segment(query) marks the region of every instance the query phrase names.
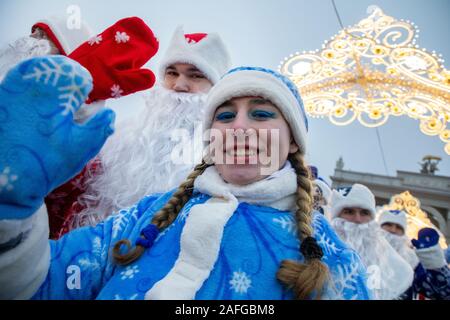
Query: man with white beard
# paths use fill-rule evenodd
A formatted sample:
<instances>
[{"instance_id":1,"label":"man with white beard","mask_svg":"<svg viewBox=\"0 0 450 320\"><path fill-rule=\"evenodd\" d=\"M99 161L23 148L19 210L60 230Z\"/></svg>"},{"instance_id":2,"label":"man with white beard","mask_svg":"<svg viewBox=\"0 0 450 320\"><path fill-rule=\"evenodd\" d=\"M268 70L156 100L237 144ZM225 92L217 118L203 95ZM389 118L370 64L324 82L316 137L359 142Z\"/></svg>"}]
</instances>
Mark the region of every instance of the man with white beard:
<instances>
[{"instance_id":1,"label":"man with white beard","mask_svg":"<svg viewBox=\"0 0 450 320\"><path fill-rule=\"evenodd\" d=\"M418 299L422 296L428 299L450 299L450 270L445 259L443 251L438 244L439 238L439 234L434 230L430 228L425 228L419 231L419 239L411 241L406 235L407 227L407 217L405 211L393 210L385 210L380 213L378 220L386 238L393 248L410 264L414 271L414 279L410 287L405 293L401 295L400 299ZM417 246L414 250L412 244L416 244ZM433 242L425 240L427 239L433 239Z\"/></svg>"},{"instance_id":2,"label":"man with white beard","mask_svg":"<svg viewBox=\"0 0 450 320\"><path fill-rule=\"evenodd\" d=\"M162 59L159 69L159 82L145 97L145 108L134 116L116 125L115 133L107 142L96 159L90 163L82 176L80 185L83 191L66 216L66 223L61 231L61 235L71 229L86 225L94 225L119 209L129 207L146 195L166 191L182 182L202 156L201 123L206 95L210 89L230 67L230 57L227 49L220 36L214 33L207 34L203 33L185 34L182 28L178 26Z\"/></svg>"},{"instance_id":3,"label":"man with white beard","mask_svg":"<svg viewBox=\"0 0 450 320\"><path fill-rule=\"evenodd\" d=\"M393 249L384 237L383 232L375 220L375 198L371 191L365 186L360 184L355 184L351 187L341 188L337 190L333 190L330 207L331 223L338 235L360 255L367 268L368 274L368 287L372 290L374 299L381 300L386 300L395 299L409 288L413 280L413 271L409 264Z\"/></svg>"},{"instance_id":4,"label":"man with white beard","mask_svg":"<svg viewBox=\"0 0 450 320\"><path fill-rule=\"evenodd\" d=\"M35 22L31 29L31 35L19 39L4 49L0 51L0 78L17 63L28 58L45 55L65 55L79 63L88 70L93 79L94 86L86 102L74 115L75 122L83 123L99 110L105 107L106 100L110 98L119 98L133 93L151 88L155 82L155 74L150 70L141 67L158 52L159 44L151 29L139 17L130 17L119 20L99 34L94 34L86 23L82 20L79 27L71 27L67 22L67 16L52 16ZM76 178L53 190L45 199L49 211L50 229L50 238L57 238L65 219L67 213L78 196L79 182Z\"/></svg>"},{"instance_id":5,"label":"man with white beard","mask_svg":"<svg viewBox=\"0 0 450 320\"><path fill-rule=\"evenodd\" d=\"M33 25L31 34L20 38L0 49L0 82L9 69L18 63L26 59L38 56L57 54L61 54L68 55L84 42L92 36L92 31L85 21L81 21L80 28L67 29L66 19L62 17L53 16L46 19L40 20ZM48 33L47 25L53 25L55 29L58 29L59 40Z\"/></svg>"}]
</instances>

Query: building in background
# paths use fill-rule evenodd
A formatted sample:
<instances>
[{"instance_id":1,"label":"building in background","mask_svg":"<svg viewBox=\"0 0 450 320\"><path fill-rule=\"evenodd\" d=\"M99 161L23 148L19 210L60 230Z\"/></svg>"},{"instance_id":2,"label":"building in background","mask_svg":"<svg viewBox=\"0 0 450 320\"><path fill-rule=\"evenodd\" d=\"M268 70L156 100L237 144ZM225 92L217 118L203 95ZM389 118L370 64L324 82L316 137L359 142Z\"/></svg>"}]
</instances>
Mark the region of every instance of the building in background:
<instances>
[{"instance_id":1,"label":"building in background","mask_svg":"<svg viewBox=\"0 0 450 320\"><path fill-rule=\"evenodd\" d=\"M337 161L334 174L331 178L332 182L332 188L336 188L351 185L355 183L360 183L365 185L372 190L376 198L376 202L378 207L389 204L393 196L398 195L407 191L414 197L420 200L420 207L427 215L429 219L445 236L448 244L450 241L450 177L437 175L435 172L439 170L437 166L441 158L430 156L426 156L420 164L421 168L420 172L397 171L396 177L360 172L356 172L344 169L344 163L342 157Z\"/></svg>"}]
</instances>

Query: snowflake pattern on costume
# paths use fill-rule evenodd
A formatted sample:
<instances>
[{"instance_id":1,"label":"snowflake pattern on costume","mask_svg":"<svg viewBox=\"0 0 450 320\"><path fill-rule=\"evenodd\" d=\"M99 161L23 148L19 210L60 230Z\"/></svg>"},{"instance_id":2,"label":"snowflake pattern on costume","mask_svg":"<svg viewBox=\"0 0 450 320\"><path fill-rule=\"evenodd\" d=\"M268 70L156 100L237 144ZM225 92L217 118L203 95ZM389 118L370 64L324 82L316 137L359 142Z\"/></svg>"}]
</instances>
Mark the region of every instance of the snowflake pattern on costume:
<instances>
[{"instance_id":1,"label":"snowflake pattern on costume","mask_svg":"<svg viewBox=\"0 0 450 320\"><path fill-rule=\"evenodd\" d=\"M111 97L114 98L118 98L122 97L123 92L124 92L120 87L119 85L115 84L111 87Z\"/></svg>"},{"instance_id":2,"label":"snowflake pattern on costume","mask_svg":"<svg viewBox=\"0 0 450 320\"><path fill-rule=\"evenodd\" d=\"M11 174L11 171L10 167L6 166L3 171L0 175L0 193L5 189L6 191L10 191L14 189L13 182L15 182L18 178L18 176L13 174Z\"/></svg>"},{"instance_id":3,"label":"snowflake pattern on costume","mask_svg":"<svg viewBox=\"0 0 450 320\"><path fill-rule=\"evenodd\" d=\"M424 295L427 299L440 300L450 300L450 268L446 266L436 269L424 269L421 264L415 269L415 278L411 289L411 293L413 297L419 294Z\"/></svg>"},{"instance_id":4,"label":"snowflake pattern on costume","mask_svg":"<svg viewBox=\"0 0 450 320\"><path fill-rule=\"evenodd\" d=\"M100 270L100 263L95 260L91 260L87 258L82 258L78 260L78 265L84 268L84 269L95 270Z\"/></svg>"},{"instance_id":5,"label":"snowflake pattern on costume","mask_svg":"<svg viewBox=\"0 0 450 320\"><path fill-rule=\"evenodd\" d=\"M294 220L291 216L280 216L282 217L273 218L272 221L276 224L278 225L287 232L292 234L295 235L297 234L297 227Z\"/></svg>"},{"instance_id":6,"label":"snowflake pattern on costume","mask_svg":"<svg viewBox=\"0 0 450 320\"><path fill-rule=\"evenodd\" d=\"M355 261L351 261L350 265L337 265L337 273L332 277L333 281L332 285L336 295L338 299L344 299L345 295L345 290L350 290L356 293L358 285L359 269L359 265ZM355 297L352 297L351 300L355 299Z\"/></svg>"},{"instance_id":7,"label":"snowflake pattern on costume","mask_svg":"<svg viewBox=\"0 0 450 320\"><path fill-rule=\"evenodd\" d=\"M338 258L345 255L347 262L346 264L338 264L333 268L329 270L332 275L331 280L328 286L328 298L337 300L348 299L357 299L361 293L357 291L363 280L361 275L365 273L361 266L361 262L355 252L351 250L343 248L339 241L338 237L334 234L336 238L335 239L327 229L331 228L326 222L325 218L319 213L315 213L313 216L312 225L314 232L314 236L324 252L324 262Z\"/></svg>"},{"instance_id":8,"label":"snowflake pattern on costume","mask_svg":"<svg viewBox=\"0 0 450 320\"><path fill-rule=\"evenodd\" d=\"M128 222L128 219L125 213L120 213L112 217L114 218L112 230L112 237L117 239L119 232L121 232Z\"/></svg>"},{"instance_id":9,"label":"snowflake pattern on costume","mask_svg":"<svg viewBox=\"0 0 450 320\"><path fill-rule=\"evenodd\" d=\"M100 257L101 261L105 261L107 259L107 255L108 253L106 249L106 248L103 247L102 244L101 238L97 236L93 240L93 254L98 257Z\"/></svg>"},{"instance_id":10,"label":"snowflake pattern on costume","mask_svg":"<svg viewBox=\"0 0 450 320\"><path fill-rule=\"evenodd\" d=\"M247 292L251 285L251 281L250 279L245 272L239 271L234 271L233 274L232 278L229 282L230 285L232 290L233 290L237 293L243 294L247 293Z\"/></svg>"},{"instance_id":11,"label":"snowflake pattern on costume","mask_svg":"<svg viewBox=\"0 0 450 320\"><path fill-rule=\"evenodd\" d=\"M66 115L71 112L74 113L77 106L81 105L84 101L84 95L83 91L87 84L88 80L87 78L79 76L76 69L70 65L63 63L58 63L58 61L54 59L48 59L40 61L39 66L34 67L32 73L24 74L23 79L33 79L37 82L42 82L45 84L50 84L55 87L56 87L61 76L64 76L72 82L68 85L58 87L60 104L59 106L63 108L62 115Z\"/></svg>"},{"instance_id":12,"label":"snowflake pattern on costume","mask_svg":"<svg viewBox=\"0 0 450 320\"><path fill-rule=\"evenodd\" d=\"M43 285L37 298L65 298L113 300L144 299L144 294L169 273L180 253L176 243L180 238L185 221L178 216L173 223L172 232L158 242L137 261L127 267L117 267L109 259L103 260L98 256L105 248L109 248L118 240L110 236L115 222L120 231L116 236L133 242L155 213L169 200L172 192L162 196L150 197L151 201L143 200L134 207L122 211L93 228L88 228L70 233L62 240L51 244L59 246L51 252L57 254L52 263L49 280ZM293 215L270 208L262 208L244 203L237 210L224 233L217 261L209 276L195 296L196 299L290 299L294 296L276 280L275 275L283 258L303 260L296 244L300 240L289 232L289 223L285 220L272 221L276 218ZM323 299L369 299L370 295L364 284L365 278L363 267L357 255L339 240L324 217L316 213L313 219L313 225L322 231L315 230L315 237L321 232L328 233L329 240L325 242L332 248L336 247L338 254L326 253L323 259L330 271L331 277L337 279L325 288ZM82 291L61 293L55 288L60 288L66 281L64 270L77 254L87 254L89 259L95 258L102 266L100 272L90 272L83 270L83 276L88 277ZM192 207L192 203L204 203L210 196L200 194L193 197L184 208ZM132 221L135 212L138 212L136 221ZM64 255L58 255L64 248ZM128 217L118 219L119 215Z\"/></svg>"},{"instance_id":13,"label":"snowflake pattern on costume","mask_svg":"<svg viewBox=\"0 0 450 320\"><path fill-rule=\"evenodd\" d=\"M114 214L109 217L108 216L107 222L109 219L113 219L112 234L112 238L117 238L120 232L122 232L125 227L130 223L133 221L137 220L138 211L136 206L134 206L128 209L119 211L117 214Z\"/></svg>"},{"instance_id":14,"label":"snowflake pattern on costume","mask_svg":"<svg viewBox=\"0 0 450 320\"><path fill-rule=\"evenodd\" d=\"M351 191L351 187L340 187L342 188L338 188L337 191L340 195L346 197L349 193Z\"/></svg>"},{"instance_id":15,"label":"snowflake pattern on costume","mask_svg":"<svg viewBox=\"0 0 450 320\"><path fill-rule=\"evenodd\" d=\"M129 41L130 39L126 32L121 32L117 31L115 35L115 40L118 44L123 43L125 43Z\"/></svg>"},{"instance_id":16,"label":"snowflake pattern on costume","mask_svg":"<svg viewBox=\"0 0 450 320\"><path fill-rule=\"evenodd\" d=\"M92 46L95 44L99 44L103 39L102 40L102 35L92 36L88 41L88 44Z\"/></svg>"},{"instance_id":17,"label":"snowflake pattern on costume","mask_svg":"<svg viewBox=\"0 0 450 320\"><path fill-rule=\"evenodd\" d=\"M155 243L159 241L161 237L165 236L177 223L184 222L189 215L191 207L202 201L203 197L193 197L190 202L187 204L185 206L180 212L177 217L174 223L170 224L169 226L159 233L155 240Z\"/></svg>"},{"instance_id":18,"label":"snowflake pattern on costume","mask_svg":"<svg viewBox=\"0 0 450 320\"><path fill-rule=\"evenodd\" d=\"M136 265L132 266L130 266L126 267L126 269L120 273L121 277L121 280L133 279L134 278L135 274L139 273L139 267Z\"/></svg>"},{"instance_id":19,"label":"snowflake pattern on costume","mask_svg":"<svg viewBox=\"0 0 450 320\"><path fill-rule=\"evenodd\" d=\"M337 248L337 246L335 242L325 233L320 233L315 237L316 239L318 244L324 249L325 253L325 254L329 255L333 254L334 255L338 254L341 250Z\"/></svg>"}]
</instances>

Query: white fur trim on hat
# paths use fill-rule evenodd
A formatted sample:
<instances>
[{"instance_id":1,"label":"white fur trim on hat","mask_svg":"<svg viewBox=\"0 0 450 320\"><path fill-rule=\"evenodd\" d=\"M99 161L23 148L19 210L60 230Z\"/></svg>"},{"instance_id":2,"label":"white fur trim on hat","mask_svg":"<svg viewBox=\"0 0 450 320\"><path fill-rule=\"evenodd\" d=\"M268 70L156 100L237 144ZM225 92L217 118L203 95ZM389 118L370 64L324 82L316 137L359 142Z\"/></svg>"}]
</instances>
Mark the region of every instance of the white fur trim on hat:
<instances>
[{"instance_id":1,"label":"white fur trim on hat","mask_svg":"<svg viewBox=\"0 0 450 320\"><path fill-rule=\"evenodd\" d=\"M244 69L227 73L209 92L206 104L204 123L204 129L205 131L211 128L215 111L221 104L233 98L248 96L259 96L269 100L280 110L290 127L292 135L300 150L304 154L306 150L307 138L307 121L306 117L300 97L297 98L284 82L273 73L273 71L267 69L247 67L240 67Z\"/></svg>"},{"instance_id":2,"label":"white fur trim on hat","mask_svg":"<svg viewBox=\"0 0 450 320\"><path fill-rule=\"evenodd\" d=\"M405 212L404 211L394 210L386 210L381 213L378 218L378 221L381 227L384 223L394 223L402 227L404 231L405 232L406 232L407 224L407 217Z\"/></svg>"},{"instance_id":3,"label":"white fur trim on hat","mask_svg":"<svg viewBox=\"0 0 450 320\"><path fill-rule=\"evenodd\" d=\"M64 51L62 54L68 55L90 38L93 34L90 28L85 21L81 21L79 28L71 25L68 17L64 16L51 16L47 18L38 21L33 25L32 31L36 27L42 27L42 25L47 26L53 34L54 37L56 38ZM52 35L49 35L50 39Z\"/></svg>"},{"instance_id":4,"label":"white fur trim on hat","mask_svg":"<svg viewBox=\"0 0 450 320\"><path fill-rule=\"evenodd\" d=\"M447 264L445 257L444 250L437 244L431 247L420 249L416 249L415 251L418 257L424 268L430 270L444 268Z\"/></svg>"},{"instance_id":5,"label":"white fur trim on hat","mask_svg":"<svg viewBox=\"0 0 450 320\"><path fill-rule=\"evenodd\" d=\"M159 69L159 75L163 81L165 73L168 66L177 63L181 63L192 64L202 72L214 84L219 80L221 76L227 72L231 65L231 59L228 51L224 43L219 35L215 33L209 33L204 38L197 42L189 42L186 38L182 27L180 25L175 31L167 50L162 58Z\"/></svg>"},{"instance_id":6,"label":"white fur trim on hat","mask_svg":"<svg viewBox=\"0 0 450 320\"><path fill-rule=\"evenodd\" d=\"M371 214L372 218L375 218L376 207L375 206L375 198L372 192L366 186L359 184L354 184L352 187L339 189L340 190L333 190L331 198L330 211L332 219L338 217L339 213L345 208L359 208L369 210Z\"/></svg>"}]
</instances>

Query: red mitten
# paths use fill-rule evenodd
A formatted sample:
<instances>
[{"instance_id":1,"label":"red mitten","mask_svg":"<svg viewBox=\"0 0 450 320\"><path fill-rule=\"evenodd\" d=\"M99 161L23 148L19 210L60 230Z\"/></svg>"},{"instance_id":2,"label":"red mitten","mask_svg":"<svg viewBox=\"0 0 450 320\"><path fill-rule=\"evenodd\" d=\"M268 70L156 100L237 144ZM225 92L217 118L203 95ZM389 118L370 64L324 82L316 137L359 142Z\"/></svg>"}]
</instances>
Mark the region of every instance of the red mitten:
<instances>
[{"instance_id":1,"label":"red mitten","mask_svg":"<svg viewBox=\"0 0 450 320\"><path fill-rule=\"evenodd\" d=\"M93 102L97 100L105 100L109 98L118 98L132 93L150 88L155 84L155 74L150 70L141 68L149 59L155 55L158 50L159 44L151 29L139 18L135 17L131 17L120 20L100 34L91 38L80 46L68 56L75 60L88 69L92 76L94 88L90 94L87 103Z\"/></svg>"}]
</instances>

